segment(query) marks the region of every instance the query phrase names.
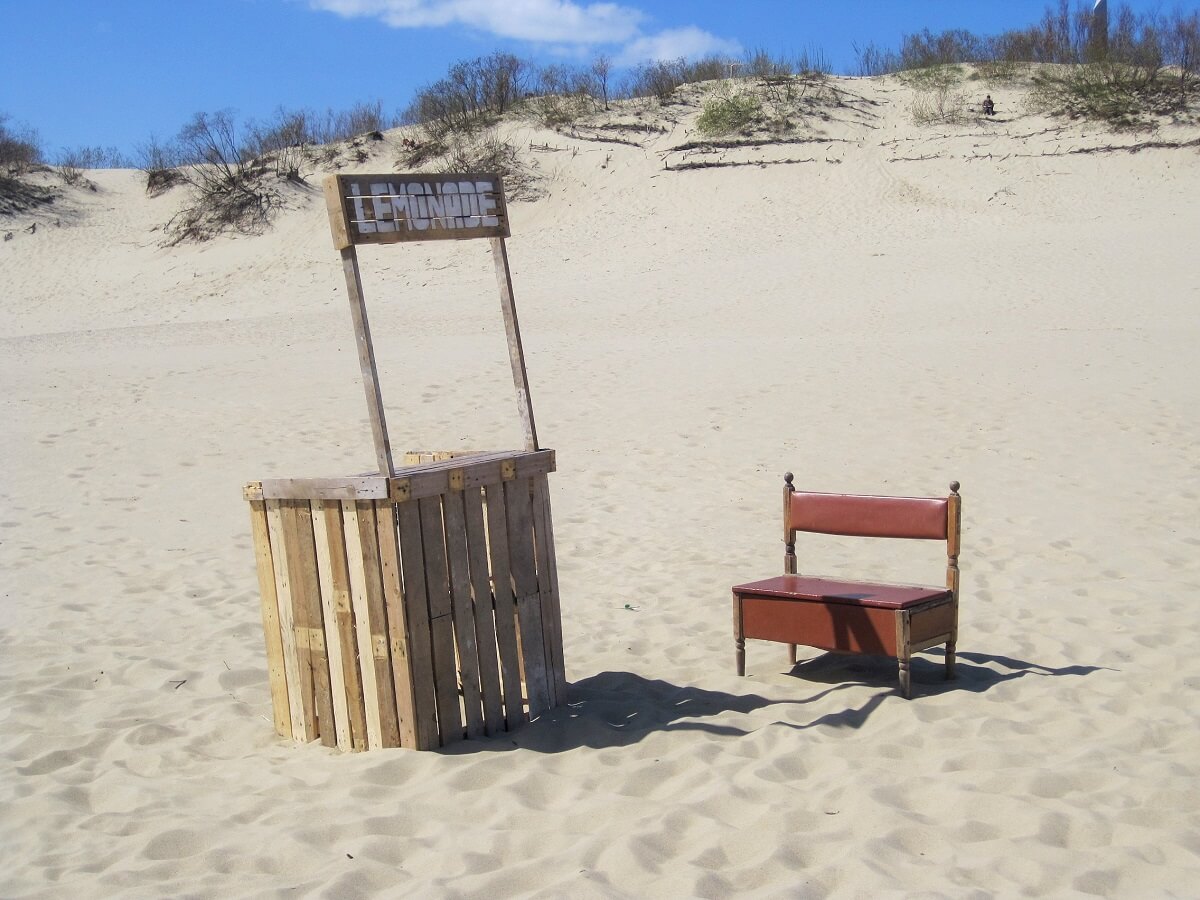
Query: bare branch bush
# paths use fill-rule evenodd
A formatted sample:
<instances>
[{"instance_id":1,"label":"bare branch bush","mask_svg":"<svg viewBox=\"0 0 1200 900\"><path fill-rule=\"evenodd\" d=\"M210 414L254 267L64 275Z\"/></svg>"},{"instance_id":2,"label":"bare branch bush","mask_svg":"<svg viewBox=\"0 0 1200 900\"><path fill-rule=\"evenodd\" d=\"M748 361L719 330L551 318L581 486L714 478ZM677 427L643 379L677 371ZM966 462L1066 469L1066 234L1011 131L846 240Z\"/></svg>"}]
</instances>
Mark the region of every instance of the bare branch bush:
<instances>
[{"instance_id":1,"label":"bare branch bush","mask_svg":"<svg viewBox=\"0 0 1200 900\"><path fill-rule=\"evenodd\" d=\"M55 167L65 184L76 186L86 183L85 170L129 167L129 163L116 147L103 147L93 146L61 150L55 159Z\"/></svg>"},{"instance_id":2,"label":"bare branch bush","mask_svg":"<svg viewBox=\"0 0 1200 900\"><path fill-rule=\"evenodd\" d=\"M449 174L488 172L502 175L507 200L532 200L538 197L538 182L533 173L522 164L516 146L502 139L494 130L453 135L438 171Z\"/></svg>"},{"instance_id":3,"label":"bare branch bush","mask_svg":"<svg viewBox=\"0 0 1200 900\"><path fill-rule=\"evenodd\" d=\"M403 124L423 125L431 134L441 136L451 133L464 133L486 127L525 97L530 73L530 65L511 54L497 52L491 55L457 63L450 68L447 76L420 90L400 119Z\"/></svg>"},{"instance_id":4,"label":"bare branch bush","mask_svg":"<svg viewBox=\"0 0 1200 900\"><path fill-rule=\"evenodd\" d=\"M45 163L39 137L34 130L26 128L17 129L8 125L9 115L0 112L0 166L8 176L23 174L36 166Z\"/></svg>"},{"instance_id":5,"label":"bare branch bush","mask_svg":"<svg viewBox=\"0 0 1200 900\"><path fill-rule=\"evenodd\" d=\"M178 168L180 164L178 147L171 143L162 143L153 135L146 141L135 146L134 165L146 175L146 192L151 196L158 196L184 180Z\"/></svg>"},{"instance_id":6,"label":"bare branch bush","mask_svg":"<svg viewBox=\"0 0 1200 900\"><path fill-rule=\"evenodd\" d=\"M254 155L252 146L240 139L231 112L223 111L215 113L197 113L176 138L181 177L191 188L190 202L168 222L166 229L171 245L188 240L203 241L230 230L245 233L256 233L268 224L280 198L277 191L263 180L268 165Z\"/></svg>"},{"instance_id":7,"label":"bare branch bush","mask_svg":"<svg viewBox=\"0 0 1200 900\"><path fill-rule=\"evenodd\" d=\"M33 129L8 126L8 114L0 113L0 215L10 215L51 201L54 195L43 186L30 183L22 177L45 165L39 137Z\"/></svg>"},{"instance_id":8,"label":"bare branch bush","mask_svg":"<svg viewBox=\"0 0 1200 900\"><path fill-rule=\"evenodd\" d=\"M966 120L967 99L963 92L955 90L952 85L942 85L931 90L920 91L914 98L911 109L912 122L918 125L943 124L960 124Z\"/></svg>"}]
</instances>

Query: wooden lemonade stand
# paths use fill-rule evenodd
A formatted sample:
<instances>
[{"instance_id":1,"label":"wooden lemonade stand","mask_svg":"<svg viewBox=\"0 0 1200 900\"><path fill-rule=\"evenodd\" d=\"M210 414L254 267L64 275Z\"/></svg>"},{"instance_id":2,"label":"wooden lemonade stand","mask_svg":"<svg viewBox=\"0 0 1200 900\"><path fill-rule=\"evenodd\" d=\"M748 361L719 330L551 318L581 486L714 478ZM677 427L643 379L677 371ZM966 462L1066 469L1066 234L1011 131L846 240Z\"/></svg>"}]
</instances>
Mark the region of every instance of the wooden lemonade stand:
<instances>
[{"instance_id":1,"label":"wooden lemonade stand","mask_svg":"<svg viewBox=\"0 0 1200 900\"><path fill-rule=\"evenodd\" d=\"M245 485L256 556L275 730L282 736L353 750L399 747L427 749L512 729L566 701L558 587L547 475L555 469L554 452L538 446L505 244L510 229L501 179L495 174L430 175L329 175L324 186L332 233L343 262L378 464L376 473L345 477L265 479ZM524 450L475 453L410 453L395 467L379 387L356 249L357 244L488 237L491 243L525 443Z\"/></svg>"}]
</instances>

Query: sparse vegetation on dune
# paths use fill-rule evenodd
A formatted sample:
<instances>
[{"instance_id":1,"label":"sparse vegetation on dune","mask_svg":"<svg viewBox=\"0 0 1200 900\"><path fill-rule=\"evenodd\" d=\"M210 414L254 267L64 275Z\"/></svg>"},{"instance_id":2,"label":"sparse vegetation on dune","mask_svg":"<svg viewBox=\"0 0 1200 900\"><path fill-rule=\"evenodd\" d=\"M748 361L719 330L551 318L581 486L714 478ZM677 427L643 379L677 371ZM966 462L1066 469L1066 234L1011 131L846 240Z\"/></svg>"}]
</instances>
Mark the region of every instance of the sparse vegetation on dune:
<instances>
[{"instance_id":1,"label":"sparse vegetation on dune","mask_svg":"<svg viewBox=\"0 0 1200 900\"><path fill-rule=\"evenodd\" d=\"M394 166L451 172L486 169L502 172L513 197L537 196L536 173L505 138L504 122L532 123L584 140L634 145L638 134L694 118L695 133L711 142L724 137L742 145L804 141L820 130L820 124L839 118L869 127L874 114L867 101L828 79L831 67L819 50L784 59L757 48L736 61L717 57L646 62L617 78L610 58L598 56L586 64L541 66L500 51L453 64L443 77L420 89L399 115L388 117L380 102L361 103L343 111L279 110L268 120L237 125L231 112L198 113L168 142L152 138L137 148L133 165L145 172L147 192L155 196L186 185L188 197L166 228L169 241L204 240L224 232L265 228L290 191L303 187L312 173L365 162L388 129L406 126ZM915 125L959 125L979 119L967 101L973 83L1023 91L1026 110L1059 118L1096 120L1120 129L1167 121L1193 121L1200 92L1200 12L1140 15L1119 7L1103 34L1095 33L1089 3L1057 0L1035 25L989 37L958 30L905 34L897 51L872 44L856 49L859 76L895 75L914 92L910 110ZM27 177L37 166L48 172L36 132L11 128L0 114L0 213L11 214L52 199L53 192ZM88 169L130 165L115 149L91 147L59 152L53 172L64 185L83 186ZM627 122L642 117L657 119L654 126Z\"/></svg>"}]
</instances>

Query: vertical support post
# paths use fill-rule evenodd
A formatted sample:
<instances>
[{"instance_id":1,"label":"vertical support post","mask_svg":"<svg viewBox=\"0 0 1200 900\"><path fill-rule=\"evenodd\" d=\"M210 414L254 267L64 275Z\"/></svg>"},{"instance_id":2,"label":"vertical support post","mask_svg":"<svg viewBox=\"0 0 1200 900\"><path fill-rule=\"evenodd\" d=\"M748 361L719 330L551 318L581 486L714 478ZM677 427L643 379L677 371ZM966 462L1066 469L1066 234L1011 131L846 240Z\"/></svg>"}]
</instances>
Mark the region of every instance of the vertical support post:
<instances>
[{"instance_id":1,"label":"vertical support post","mask_svg":"<svg viewBox=\"0 0 1200 900\"><path fill-rule=\"evenodd\" d=\"M946 584L953 594L953 602L954 618L950 640L947 642L945 654L945 674L947 679L953 679L956 659L960 575L958 561L960 550L961 528L961 499L959 494L960 484L953 480L950 484L951 493L948 498L947 511L947 559Z\"/></svg>"},{"instance_id":2,"label":"vertical support post","mask_svg":"<svg viewBox=\"0 0 1200 900\"><path fill-rule=\"evenodd\" d=\"M524 433L526 450L534 451L539 449L526 369L513 293L511 276L504 239L499 237L490 238L508 342L510 359Z\"/></svg>"},{"instance_id":3,"label":"vertical support post","mask_svg":"<svg viewBox=\"0 0 1200 900\"><path fill-rule=\"evenodd\" d=\"M378 376L355 246L351 245L340 249L355 332L357 349L380 474L386 477L392 477L394 473L390 443L378 380Z\"/></svg>"},{"instance_id":4,"label":"vertical support post","mask_svg":"<svg viewBox=\"0 0 1200 900\"><path fill-rule=\"evenodd\" d=\"M797 575L797 560L795 552L795 530L790 527L792 494L795 490L793 482L793 473L787 472L784 477L785 483L783 493L783 515L785 550L784 569L786 574ZM797 661L797 645L790 642L787 646L787 661L790 666L794 666Z\"/></svg>"}]
</instances>

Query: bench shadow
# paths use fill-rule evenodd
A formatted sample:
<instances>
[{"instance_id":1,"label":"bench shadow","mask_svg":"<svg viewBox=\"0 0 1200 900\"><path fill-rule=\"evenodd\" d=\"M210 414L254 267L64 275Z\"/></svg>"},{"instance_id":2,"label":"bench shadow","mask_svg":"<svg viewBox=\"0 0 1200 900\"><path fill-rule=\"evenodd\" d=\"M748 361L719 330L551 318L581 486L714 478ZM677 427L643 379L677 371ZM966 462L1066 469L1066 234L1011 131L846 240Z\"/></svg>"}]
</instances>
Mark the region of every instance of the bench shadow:
<instances>
[{"instance_id":1,"label":"bench shadow","mask_svg":"<svg viewBox=\"0 0 1200 900\"><path fill-rule=\"evenodd\" d=\"M1025 677L1044 677L1085 676L1101 670L1116 671L1110 667L1075 665L1056 668L1007 656L966 651L956 653L955 678L947 681L944 676L944 648L935 648L913 656L911 666L913 699L957 691L982 693L1002 683ZM792 677L820 684L839 684L851 682L873 687L894 688L898 682L897 661L892 657L825 653L797 664L788 672Z\"/></svg>"},{"instance_id":2,"label":"bench shadow","mask_svg":"<svg viewBox=\"0 0 1200 900\"><path fill-rule=\"evenodd\" d=\"M879 689L861 705L825 714L803 723L780 721L772 723L800 731L818 727L860 728L880 705L891 698L900 702L919 702L921 698L956 691L981 693L1001 683L1024 677L1085 676L1108 667L1077 665L1056 668L1004 656L967 652L957 653L956 680L944 680L944 653L939 650L913 657L913 700L902 701L897 693L897 664L893 658L827 653L797 664L788 674L818 690L797 689L797 697L773 699L755 693L735 694L645 678L630 672L605 671L568 685L568 701L515 731L480 740L460 741L438 751L449 756L523 749L541 753L557 753L585 747L596 749L630 746L657 732L690 731L717 737L741 737L756 731L725 722L706 721L730 713L748 714L771 706L802 707L844 690L863 686Z\"/></svg>"}]
</instances>

